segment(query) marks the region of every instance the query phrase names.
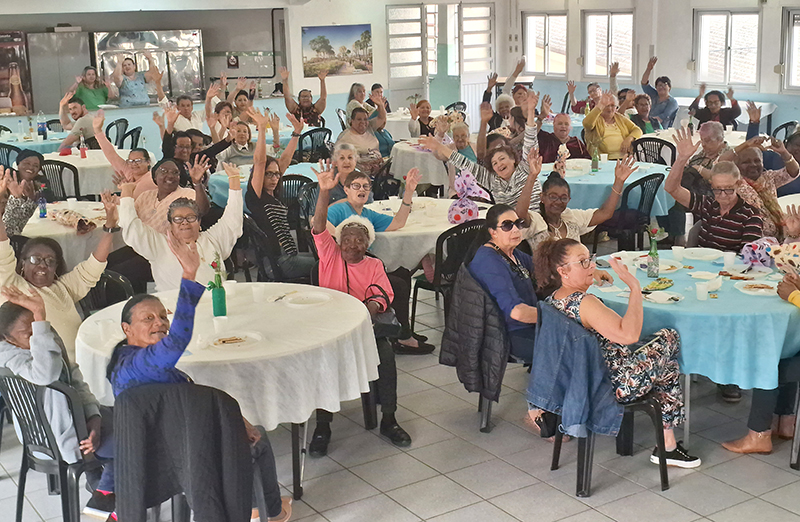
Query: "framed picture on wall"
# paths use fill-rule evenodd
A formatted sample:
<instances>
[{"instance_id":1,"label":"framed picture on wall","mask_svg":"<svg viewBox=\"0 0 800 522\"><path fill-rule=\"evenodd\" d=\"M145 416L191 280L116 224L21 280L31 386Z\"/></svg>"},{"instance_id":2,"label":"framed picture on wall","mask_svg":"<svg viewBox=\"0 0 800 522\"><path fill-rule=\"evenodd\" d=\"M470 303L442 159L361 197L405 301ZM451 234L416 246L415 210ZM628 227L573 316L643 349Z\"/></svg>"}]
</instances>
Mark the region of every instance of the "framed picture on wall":
<instances>
[{"instance_id":1,"label":"framed picture on wall","mask_svg":"<svg viewBox=\"0 0 800 522\"><path fill-rule=\"evenodd\" d=\"M316 77L321 72L326 71L328 75L351 75L371 73L373 68L373 60L370 23L358 25L342 25L302 27L302 49L304 72L304 77Z\"/></svg>"}]
</instances>

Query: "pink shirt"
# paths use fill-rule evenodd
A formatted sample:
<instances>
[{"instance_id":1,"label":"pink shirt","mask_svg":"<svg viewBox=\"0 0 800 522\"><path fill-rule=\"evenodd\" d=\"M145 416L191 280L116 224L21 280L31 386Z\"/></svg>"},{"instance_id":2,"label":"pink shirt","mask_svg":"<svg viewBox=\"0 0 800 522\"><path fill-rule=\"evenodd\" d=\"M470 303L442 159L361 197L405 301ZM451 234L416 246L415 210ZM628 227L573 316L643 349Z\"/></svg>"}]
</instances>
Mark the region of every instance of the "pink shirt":
<instances>
[{"instance_id":1,"label":"pink shirt","mask_svg":"<svg viewBox=\"0 0 800 522\"><path fill-rule=\"evenodd\" d=\"M136 198L134 204L137 215L144 224L154 229L159 233L166 234L169 227L167 219L168 210L171 203L177 199L183 197L193 200L195 200L195 191L192 189L179 187L163 199L159 201L157 197L158 189L143 192Z\"/></svg>"},{"instance_id":2,"label":"pink shirt","mask_svg":"<svg viewBox=\"0 0 800 522\"><path fill-rule=\"evenodd\" d=\"M379 285L386 293L390 302L394 299L394 293L381 261L377 258L367 257L357 263L346 263L341 255L339 246L327 230L319 234L314 233L313 235L320 259L319 264L319 283L321 287L333 289L350 294L363 302L371 296L381 295L380 291L372 285ZM381 298L376 301L381 304L381 311L385 311L385 304ZM349 275L349 289L348 286L348 273Z\"/></svg>"},{"instance_id":3,"label":"pink shirt","mask_svg":"<svg viewBox=\"0 0 800 522\"><path fill-rule=\"evenodd\" d=\"M147 191L158 189L150 173L146 172L137 182L134 191L133 197L134 199L138 198L141 194Z\"/></svg>"}]
</instances>

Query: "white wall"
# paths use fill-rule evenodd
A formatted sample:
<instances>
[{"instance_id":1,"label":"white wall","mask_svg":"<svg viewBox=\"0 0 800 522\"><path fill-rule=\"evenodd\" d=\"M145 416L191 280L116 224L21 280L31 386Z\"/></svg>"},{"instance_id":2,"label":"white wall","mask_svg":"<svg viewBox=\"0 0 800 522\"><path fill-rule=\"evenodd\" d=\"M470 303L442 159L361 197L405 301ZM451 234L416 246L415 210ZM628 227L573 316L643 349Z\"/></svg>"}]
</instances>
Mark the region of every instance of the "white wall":
<instances>
[{"instance_id":1,"label":"white wall","mask_svg":"<svg viewBox=\"0 0 800 522\"><path fill-rule=\"evenodd\" d=\"M242 9L261 9L301 4L308 0L240 0L225 2L217 0L75 0L68 1L58 0L35 0L31 2L15 2L11 0L3 0L2 4L3 14L88 13L115 12L124 11L126 7L130 11L146 11L195 10Z\"/></svg>"}]
</instances>

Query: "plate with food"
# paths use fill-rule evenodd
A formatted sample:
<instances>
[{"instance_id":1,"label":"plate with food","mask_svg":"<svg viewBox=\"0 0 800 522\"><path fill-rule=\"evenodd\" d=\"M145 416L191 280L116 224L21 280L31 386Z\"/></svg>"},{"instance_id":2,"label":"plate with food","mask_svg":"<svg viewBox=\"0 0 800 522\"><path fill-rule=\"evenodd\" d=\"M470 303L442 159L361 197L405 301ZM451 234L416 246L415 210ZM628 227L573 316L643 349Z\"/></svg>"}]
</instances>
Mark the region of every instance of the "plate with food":
<instances>
[{"instance_id":1,"label":"plate with food","mask_svg":"<svg viewBox=\"0 0 800 522\"><path fill-rule=\"evenodd\" d=\"M675 304L683 300L684 296L680 293L664 291L655 291L648 294L643 294L643 299L649 302L657 304Z\"/></svg>"},{"instance_id":2,"label":"plate with food","mask_svg":"<svg viewBox=\"0 0 800 522\"><path fill-rule=\"evenodd\" d=\"M659 258L659 273L672 273L683 268L683 264L684 263L669 259L663 259Z\"/></svg>"},{"instance_id":3,"label":"plate with food","mask_svg":"<svg viewBox=\"0 0 800 522\"><path fill-rule=\"evenodd\" d=\"M331 300L331 295L323 292L305 291L301 292L298 292L289 297L286 297L283 301L286 305L292 308L306 308L324 304Z\"/></svg>"},{"instance_id":4,"label":"plate with food","mask_svg":"<svg viewBox=\"0 0 800 522\"><path fill-rule=\"evenodd\" d=\"M207 348L215 350L227 350L252 348L262 341L263 337L259 333L253 332L225 332L215 336L211 340Z\"/></svg>"},{"instance_id":5,"label":"plate with food","mask_svg":"<svg viewBox=\"0 0 800 522\"><path fill-rule=\"evenodd\" d=\"M731 280L736 281L747 281L765 278L772 273L772 269L766 267L741 265L733 265L735 266L719 272L720 275L730 277Z\"/></svg>"},{"instance_id":6,"label":"plate with food","mask_svg":"<svg viewBox=\"0 0 800 522\"><path fill-rule=\"evenodd\" d=\"M763 280L758 282L744 281L739 281L735 283L734 287L743 293L756 296L769 296L776 295L776 291L778 282L773 281Z\"/></svg>"},{"instance_id":7,"label":"plate with food","mask_svg":"<svg viewBox=\"0 0 800 522\"><path fill-rule=\"evenodd\" d=\"M684 258L688 259L706 261L713 261L723 256L723 252L717 249L700 247L691 247L684 250Z\"/></svg>"},{"instance_id":8,"label":"plate with food","mask_svg":"<svg viewBox=\"0 0 800 522\"><path fill-rule=\"evenodd\" d=\"M671 279L659 277L644 287L643 290L648 291L660 291L672 287L674 283Z\"/></svg>"}]
</instances>

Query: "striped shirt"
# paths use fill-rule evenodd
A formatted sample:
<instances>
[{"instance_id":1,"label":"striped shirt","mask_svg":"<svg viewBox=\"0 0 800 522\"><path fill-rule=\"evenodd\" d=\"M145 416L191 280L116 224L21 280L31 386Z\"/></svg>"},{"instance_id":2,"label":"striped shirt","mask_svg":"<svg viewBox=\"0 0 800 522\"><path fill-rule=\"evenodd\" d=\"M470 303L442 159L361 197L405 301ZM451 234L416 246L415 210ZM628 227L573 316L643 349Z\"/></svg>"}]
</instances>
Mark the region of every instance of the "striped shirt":
<instances>
[{"instance_id":1,"label":"striped shirt","mask_svg":"<svg viewBox=\"0 0 800 522\"><path fill-rule=\"evenodd\" d=\"M457 169L470 171L476 179L478 183L490 192L498 204L507 204L514 207L518 201L529 174L529 165L527 160L528 152L531 148L538 148L537 132L535 127L525 126L522 157L510 179L506 181L490 170L468 159L457 151L453 151L448 161ZM541 184L538 180L533 186L529 208L531 212L538 212L541 198Z\"/></svg>"},{"instance_id":2,"label":"striped shirt","mask_svg":"<svg viewBox=\"0 0 800 522\"><path fill-rule=\"evenodd\" d=\"M297 255L298 251L295 241L291 235L288 220L288 208L279 200L262 189L261 198L257 197L251 186L248 186L245 198L247 207L259 227L270 239L271 245L280 244L280 250L272 253L277 257L284 255Z\"/></svg>"},{"instance_id":3,"label":"striped shirt","mask_svg":"<svg viewBox=\"0 0 800 522\"><path fill-rule=\"evenodd\" d=\"M729 212L723 216L720 215L720 205L713 197L701 196L691 193L691 211L695 218L701 221L699 236L699 246L719 249L719 250L740 252L745 244L761 238L763 223L756 209L739 198Z\"/></svg>"}]
</instances>

